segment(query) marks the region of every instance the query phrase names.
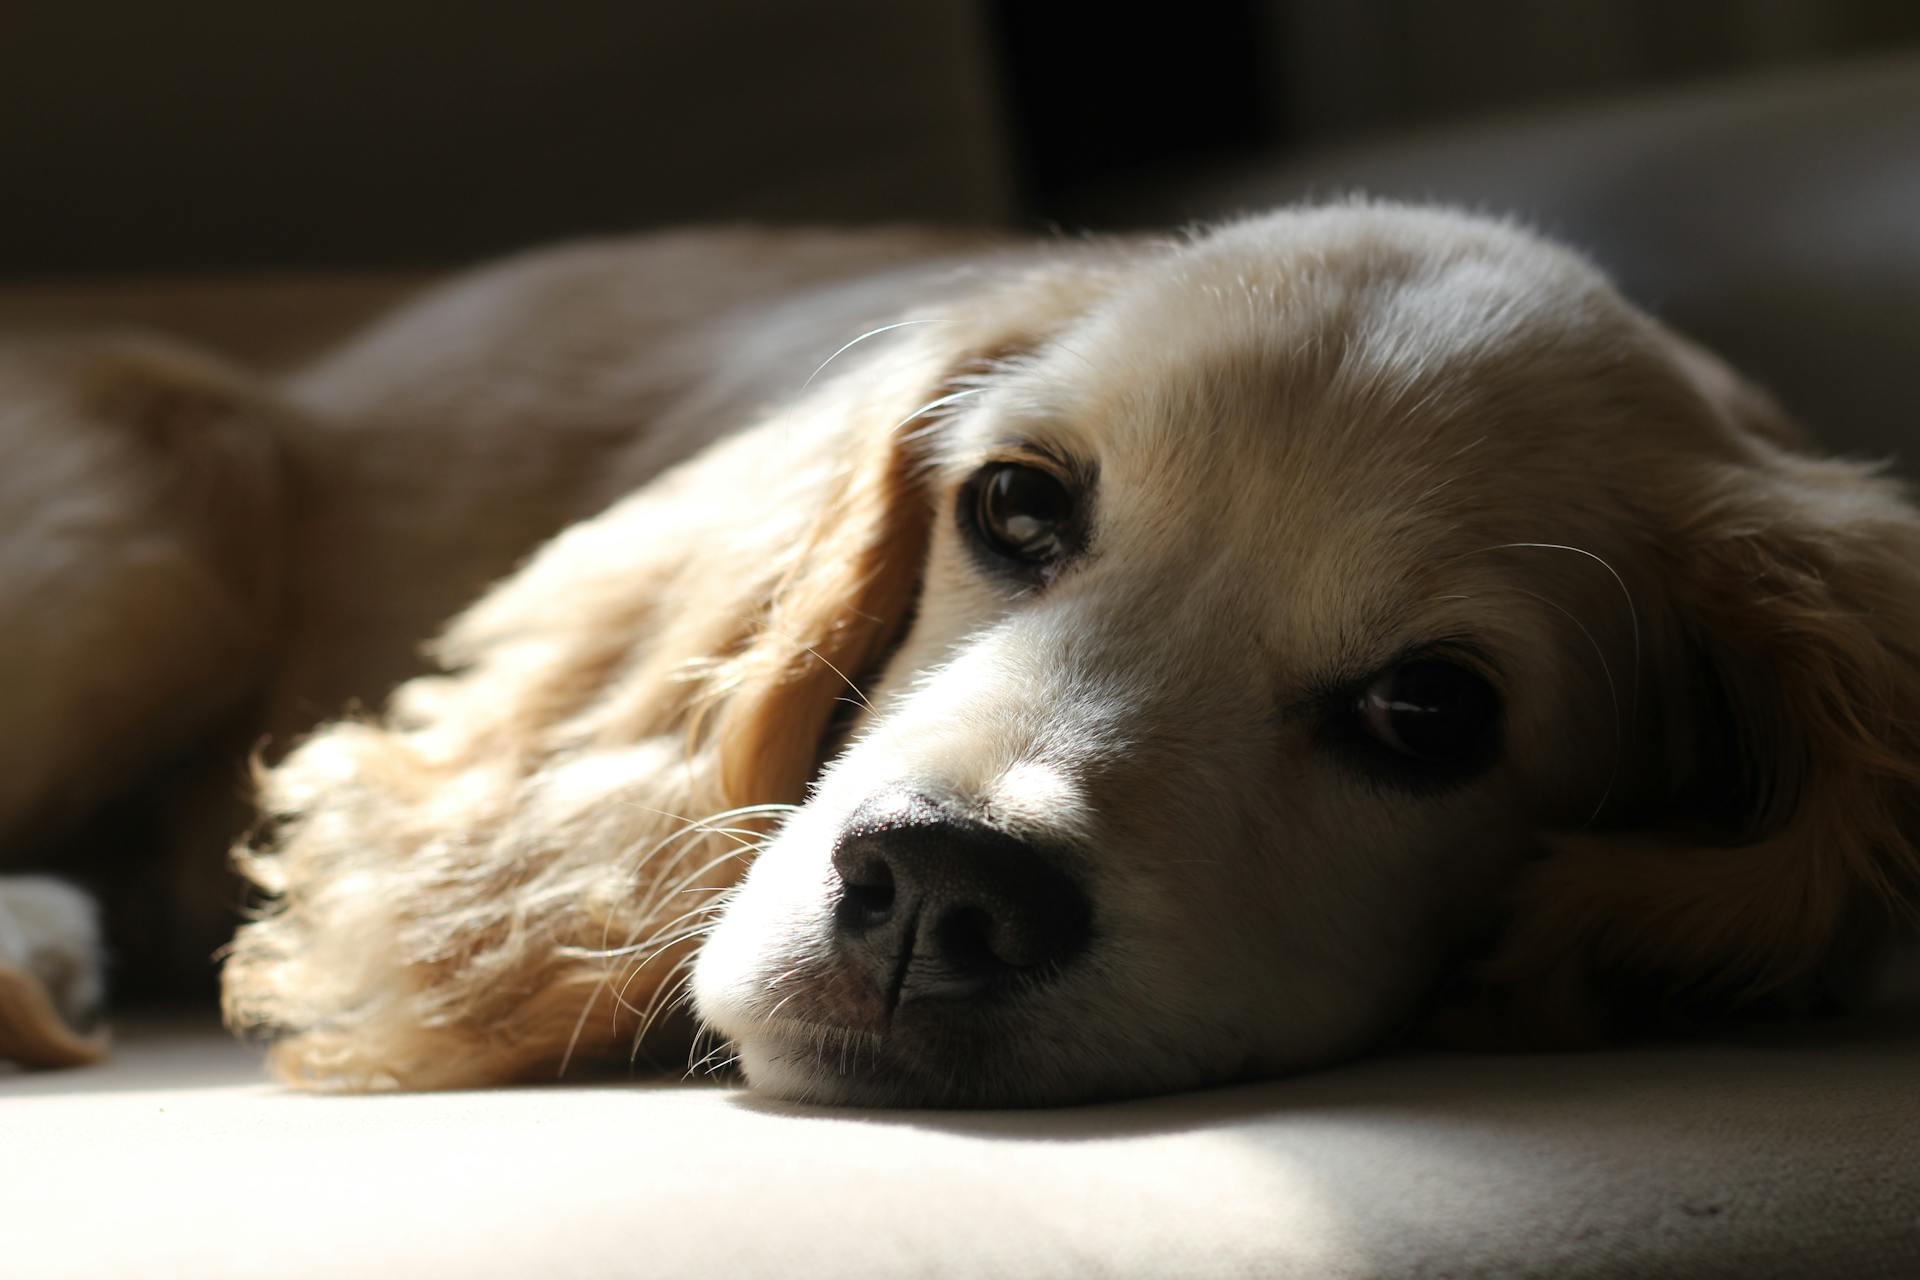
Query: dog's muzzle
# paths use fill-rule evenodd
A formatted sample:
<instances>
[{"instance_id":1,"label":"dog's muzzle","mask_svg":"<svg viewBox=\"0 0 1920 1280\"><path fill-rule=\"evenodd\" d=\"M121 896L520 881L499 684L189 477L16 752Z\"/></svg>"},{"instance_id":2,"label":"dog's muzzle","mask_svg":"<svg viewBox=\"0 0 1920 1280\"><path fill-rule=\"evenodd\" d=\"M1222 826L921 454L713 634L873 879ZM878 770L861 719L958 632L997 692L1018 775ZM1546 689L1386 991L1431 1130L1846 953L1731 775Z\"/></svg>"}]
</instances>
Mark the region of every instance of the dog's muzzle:
<instances>
[{"instance_id":1,"label":"dog's muzzle","mask_svg":"<svg viewBox=\"0 0 1920 1280\"><path fill-rule=\"evenodd\" d=\"M834 849L831 861L841 883L834 909L834 938L845 965L874 984L889 1024L899 1009L918 1003L945 1005L954 1012L1002 993L1049 981L1086 946L1091 922L1091 903L1049 851L983 824L925 796L895 792L871 799L852 815Z\"/></svg>"}]
</instances>

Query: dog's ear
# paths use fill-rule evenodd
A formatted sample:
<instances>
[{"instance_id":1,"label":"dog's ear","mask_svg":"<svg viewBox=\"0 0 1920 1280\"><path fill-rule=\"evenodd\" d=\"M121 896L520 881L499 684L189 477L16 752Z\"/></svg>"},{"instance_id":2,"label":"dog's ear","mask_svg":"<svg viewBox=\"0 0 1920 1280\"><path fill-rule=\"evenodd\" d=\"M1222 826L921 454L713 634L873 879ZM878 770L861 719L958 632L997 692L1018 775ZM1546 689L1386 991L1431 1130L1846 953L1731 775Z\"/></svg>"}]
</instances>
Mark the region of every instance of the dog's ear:
<instances>
[{"instance_id":1,"label":"dog's ear","mask_svg":"<svg viewBox=\"0 0 1920 1280\"><path fill-rule=\"evenodd\" d=\"M1039 340L1034 316L977 303L915 325L894 357L827 397L825 415L845 425L830 481L814 505L818 516L796 539L769 544L764 564L776 572L746 605L751 621L705 681L707 702L695 708L694 725L717 750L722 793L733 806L799 798L820 762L824 736L839 707L853 699L901 637L916 601L936 496L925 489L927 427L961 404L974 381Z\"/></svg>"},{"instance_id":2,"label":"dog's ear","mask_svg":"<svg viewBox=\"0 0 1920 1280\"><path fill-rule=\"evenodd\" d=\"M1531 1042L1582 1039L1649 1011L1672 1018L1757 1003L1819 1003L1920 906L1920 520L1903 487L1872 467L1797 453L1799 434L1769 400L1697 348L1687 347L1676 362L1715 439L1705 456L1647 480L1644 510L1687 653L1664 654L1667 729L1691 744L1656 819L1627 830L1552 834L1520 885L1510 925L1487 971L1480 1016Z\"/></svg>"},{"instance_id":3,"label":"dog's ear","mask_svg":"<svg viewBox=\"0 0 1920 1280\"><path fill-rule=\"evenodd\" d=\"M859 697L859 685L898 641L915 599L936 495L924 491L926 426L958 406L997 365L1031 351L1082 311L1105 286L1099 270L1062 267L1033 273L911 325L897 353L827 396L823 413L830 422L851 424L840 439L835 478L816 505L818 517L799 539L774 533L763 562L779 571L749 602L753 623L706 682L710 703L695 720L719 752L723 793L734 806L800 797L819 762L823 736L839 704Z\"/></svg>"},{"instance_id":4,"label":"dog's ear","mask_svg":"<svg viewBox=\"0 0 1920 1280\"><path fill-rule=\"evenodd\" d=\"M492 669L484 713L504 720L470 736L483 751L544 742L546 750L615 747L665 734L680 735L711 770L715 808L799 800L818 765L828 724L900 637L917 595L935 497L924 485L930 431L1002 362L1028 352L1084 308L1101 283L1096 272L1054 269L1011 279L974 297L919 315L873 341L881 350L844 356L853 366L754 430L722 443L599 517L562 535L449 629L436 654L460 673ZM445 686L429 682L404 692L397 705L404 715L439 716Z\"/></svg>"},{"instance_id":5,"label":"dog's ear","mask_svg":"<svg viewBox=\"0 0 1920 1280\"><path fill-rule=\"evenodd\" d=\"M239 864L272 897L263 917L240 931L223 975L230 1021L278 1035L274 1063L286 1077L316 1085L433 1087L547 1074L576 1049L586 1056L623 1042L697 940L683 890L721 888L745 870L746 807L803 801L839 701L882 663L912 611L933 511L915 444L964 383L1036 343L1085 305L1090 277L1050 273L1015 280L917 317L785 410L655 480L605 513L562 534L451 627L436 650L446 673L403 685L382 723L339 723L320 732L261 778L267 836Z\"/></svg>"}]
</instances>

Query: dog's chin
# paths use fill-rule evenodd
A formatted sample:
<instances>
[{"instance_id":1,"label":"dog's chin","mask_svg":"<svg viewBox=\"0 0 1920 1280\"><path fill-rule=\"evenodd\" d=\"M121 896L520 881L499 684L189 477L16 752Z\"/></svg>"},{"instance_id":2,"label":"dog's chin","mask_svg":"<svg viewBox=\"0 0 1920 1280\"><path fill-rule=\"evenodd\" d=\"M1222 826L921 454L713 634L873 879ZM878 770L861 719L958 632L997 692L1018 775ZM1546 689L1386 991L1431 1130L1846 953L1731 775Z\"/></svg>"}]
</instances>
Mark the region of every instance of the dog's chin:
<instances>
[{"instance_id":1,"label":"dog's chin","mask_svg":"<svg viewBox=\"0 0 1920 1280\"><path fill-rule=\"evenodd\" d=\"M1050 1073L1022 1070L987 1053L914 1047L902 1037L873 1036L783 1019L735 1039L734 1046L749 1086L763 1096L797 1103L895 1109L1021 1108L1089 1101L1085 1088L1066 1091L1045 1086Z\"/></svg>"},{"instance_id":2,"label":"dog's chin","mask_svg":"<svg viewBox=\"0 0 1920 1280\"><path fill-rule=\"evenodd\" d=\"M907 1008L885 1032L863 1032L827 1022L785 1017L757 1019L729 1030L710 1023L710 1028L728 1037L749 1087L761 1096L798 1103L894 1109L1017 1109L1101 1103L1245 1079L1251 1062L1219 1054L1202 1060L1182 1053L1139 1059L1114 1047L1021 1031L1028 1019L1002 1017L992 1029L954 1024L936 1011Z\"/></svg>"},{"instance_id":3,"label":"dog's chin","mask_svg":"<svg viewBox=\"0 0 1920 1280\"><path fill-rule=\"evenodd\" d=\"M733 1041L738 1061L750 1087L760 1095L784 1101L820 1105L889 1108L934 1107L943 1105L938 1092L886 1052L883 1042L837 1029L789 1021L763 1026ZM951 1099L945 1105L961 1105Z\"/></svg>"}]
</instances>

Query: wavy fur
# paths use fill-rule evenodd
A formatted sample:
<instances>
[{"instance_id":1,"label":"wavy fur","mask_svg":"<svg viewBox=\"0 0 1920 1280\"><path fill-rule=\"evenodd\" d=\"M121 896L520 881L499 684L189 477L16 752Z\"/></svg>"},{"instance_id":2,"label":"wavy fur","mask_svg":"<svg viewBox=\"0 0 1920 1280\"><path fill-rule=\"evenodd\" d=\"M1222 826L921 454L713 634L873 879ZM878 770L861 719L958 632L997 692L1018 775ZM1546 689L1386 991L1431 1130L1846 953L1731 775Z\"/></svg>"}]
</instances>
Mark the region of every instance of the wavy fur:
<instances>
[{"instance_id":1,"label":"wavy fur","mask_svg":"<svg viewBox=\"0 0 1920 1280\"><path fill-rule=\"evenodd\" d=\"M265 831L236 860L271 905L236 936L222 976L229 1022L273 1037L272 1062L282 1077L312 1086L432 1088L552 1075L565 1061L622 1052L692 953L699 902L738 879L768 807L799 802L820 763L829 722L891 647L914 600L930 510L911 443L933 401L1021 341L1061 284L1047 272L1016 279L963 312L935 317L894 343L879 363L843 377L568 531L452 625L433 650L444 671L404 685L381 721L333 724L257 777Z\"/></svg>"},{"instance_id":2,"label":"wavy fur","mask_svg":"<svg viewBox=\"0 0 1920 1280\"><path fill-rule=\"evenodd\" d=\"M60 344L0 353L0 433L32 445L12 547L0 650L45 673L17 690L43 771L0 791L0 836L99 804L140 762L254 706L277 746L350 695L401 683L382 712L329 723L257 774L259 825L236 859L264 903L233 941L222 979L231 1024L271 1039L279 1073L310 1088L451 1087L551 1076L575 1061L623 1058L666 1019L698 957L701 1017L738 1042L756 1084L798 1096L915 1101L1059 1101L1290 1070L1380 1042L1461 965L1448 1025L1478 1040L1578 1041L1652 1011L1807 1005L1850 983L1858 961L1912 931L1920 875L1920 518L1905 490L1870 467L1816 458L1760 392L1622 302L1588 264L1505 223L1358 201L1275 214L1169 241L980 250L932 237L715 234L582 247L512 262L442 290L276 386L164 345ZM877 1021L834 948L832 852L862 806L887 795L937 798L1070 873L1094 902L1088 958L1034 983L961 1071L965 1029L912 1034ZM1330 746L1341 691L1416 650L1465 640L1501 658L1505 752L1482 776L1423 790ZM957 519L969 476L1013 457L1060 466L1096 509L1090 552L1053 582L997 578ZM422 676L394 655L528 547L565 529L446 627ZM190 609L126 570L159 557L209 603ZM798 394L806 372L851 332L879 324Z\"/></svg>"}]
</instances>

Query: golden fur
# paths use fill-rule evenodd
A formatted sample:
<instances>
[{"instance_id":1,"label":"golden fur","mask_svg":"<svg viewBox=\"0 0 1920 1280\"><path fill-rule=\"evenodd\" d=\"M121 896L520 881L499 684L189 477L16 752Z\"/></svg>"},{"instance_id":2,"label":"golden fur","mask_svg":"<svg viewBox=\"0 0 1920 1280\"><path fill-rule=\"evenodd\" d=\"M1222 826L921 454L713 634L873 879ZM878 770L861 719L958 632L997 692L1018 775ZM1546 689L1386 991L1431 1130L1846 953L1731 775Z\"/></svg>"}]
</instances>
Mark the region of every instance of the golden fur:
<instances>
[{"instance_id":1,"label":"golden fur","mask_svg":"<svg viewBox=\"0 0 1920 1280\"><path fill-rule=\"evenodd\" d=\"M132 495L144 472L73 472L57 484L143 513L116 516L203 586L167 673L110 654L189 597L132 593L96 548L63 590L111 614L110 636L34 638L34 728L46 768L0 798L12 830L82 807L135 767L144 743L188 740L246 696L271 735L241 869L268 899L225 960L225 1010L236 1028L272 1032L276 1069L308 1086L429 1088L549 1077L569 1062L624 1057L701 963L700 1014L741 1045L752 1080L784 1093L855 1100L1048 1101L1178 1086L1320 1062L1389 1035L1454 971L1443 1020L1456 1034L1537 1040L1585 1037L1627 1014L1804 999L1910 925L1920 881L1920 516L1874 468L1811 457L1761 395L1618 299L1584 263L1511 227L1441 212L1353 205L1272 215L1184 240L983 248L905 237L698 238L535 258L448 288L272 388L169 347L55 348L16 355L3 431L111 417L164 447L257 477L223 482L217 503ZM782 1031L779 984L827 964L811 925L831 821L902 770L979 803L1009 830L1070 840L1124 955L1100 953L1045 1024L1078 1050L1024 1047L991 1059L978 1089L890 1077L830 1066L831 975L802 996L814 1022ZM1509 657L1508 761L1448 798L1378 798L1325 763L1290 717L1313 673L1386 660L1395 638L1467 633ZM946 513L970 469L1029 441L1098 460L1111 522L1098 567L1039 601L997 593L970 577ZM633 492L564 531L452 623L381 714L335 721L277 757L311 715L407 673L399 638L539 537L626 488ZM118 720L73 716L86 685L125 672ZM805 370L862 330L892 322L806 383ZM21 386L64 407L22 414Z\"/></svg>"}]
</instances>

